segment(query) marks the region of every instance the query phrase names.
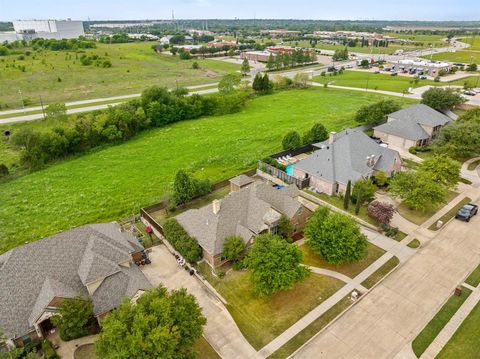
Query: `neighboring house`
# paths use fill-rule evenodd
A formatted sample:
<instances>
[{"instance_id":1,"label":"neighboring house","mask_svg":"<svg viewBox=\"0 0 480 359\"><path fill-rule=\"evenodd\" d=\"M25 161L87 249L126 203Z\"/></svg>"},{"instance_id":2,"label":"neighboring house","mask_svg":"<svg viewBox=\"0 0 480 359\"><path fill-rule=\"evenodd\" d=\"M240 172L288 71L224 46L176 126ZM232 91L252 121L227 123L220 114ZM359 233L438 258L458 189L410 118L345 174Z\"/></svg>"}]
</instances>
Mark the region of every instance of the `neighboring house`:
<instances>
[{"instance_id":1,"label":"neighboring house","mask_svg":"<svg viewBox=\"0 0 480 359\"><path fill-rule=\"evenodd\" d=\"M20 246L0 255L0 327L5 335L9 346L22 346L45 337L53 326L49 318L58 313L58 309L64 299L79 296L91 299L94 307L94 314L98 320L121 304L124 298L136 298L152 286L134 262L141 258L144 249L131 233L122 231L117 222L111 223L86 225L53 236Z\"/></svg>"},{"instance_id":2,"label":"neighboring house","mask_svg":"<svg viewBox=\"0 0 480 359\"><path fill-rule=\"evenodd\" d=\"M224 242L227 237L234 236L240 236L246 245L250 244L255 236L265 233L277 233L279 219L284 215L289 218L295 228L295 233L301 232L311 212L298 201L299 190L293 185L278 189L267 183L249 180L247 176L240 176L230 180L232 192L224 198L199 209L191 209L177 216L177 220L191 237L195 238L203 249L203 257L210 266L214 268L223 264L226 260L222 256Z\"/></svg>"},{"instance_id":3,"label":"neighboring house","mask_svg":"<svg viewBox=\"0 0 480 359\"><path fill-rule=\"evenodd\" d=\"M450 117L423 104L417 104L388 115L387 122L374 128L374 136L380 138L383 142L388 143L390 147L406 150L415 146L425 146L429 144L431 140L436 137L440 129L452 121Z\"/></svg>"},{"instance_id":4,"label":"neighboring house","mask_svg":"<svg viewBox=\"0 0 480 359\"><path fill-rule=\"evenodd\" d=\"M170 43L170 41L173 36L171 35L166 35L168 36L164 36L159 40L161 45L169 45Z\"/></svg>"},{"instance_id":5,"label":"neighboring house","mask_svg":"<svg viewBox=\"0 0 480 359\"><path fill-rule=\"evenodd\" d=\"M293 176L297 178L310 178L310 186L321 192L332 195L344 192L349 180L353 183L358 180L367 179L382 171L389 177L400 171L402 163L401 158L398 152L376 142L359 130L347 129L337 134L332 132L328 141L313 145L319 149L315 151L309 157L294 164Z\"/></svg>"}]
</instances>

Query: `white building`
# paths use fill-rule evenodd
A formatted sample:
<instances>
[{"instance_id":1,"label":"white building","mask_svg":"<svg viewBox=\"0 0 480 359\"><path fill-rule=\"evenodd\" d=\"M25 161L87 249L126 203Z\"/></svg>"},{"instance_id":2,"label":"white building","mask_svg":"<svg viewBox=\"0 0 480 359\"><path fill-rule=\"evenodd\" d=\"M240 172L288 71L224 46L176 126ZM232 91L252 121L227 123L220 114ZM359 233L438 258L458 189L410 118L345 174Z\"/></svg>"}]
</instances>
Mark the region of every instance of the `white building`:
<instances>
[{"instance_id":1,"label":"white building","mask_svg":"<svg viewBox=\"0 0 480 359\"><path fill-rule=\"evenodd\" d=\"M7 41L9 42L19 40L30 40L35 38L54 39L73 39L85 35L82 21L62 20L19 20L14 22L13 20L14 32L8 32L0 33L0 42Z\"/></svg>"},{"instance_id":2,"label":"white building","mask_svg":"<svg viewBox=\"0 0 480 359\"><path fill-rule=\"evenodd\" d=\"M401 72L413 74L421 74L428 75L434 77L438 76L441 70L448 72L452 69L452 64L447 62L431 61L420 59L403 59L396 61L388 61L388 65L396 72Z\"/></svg>"}]
</instances>

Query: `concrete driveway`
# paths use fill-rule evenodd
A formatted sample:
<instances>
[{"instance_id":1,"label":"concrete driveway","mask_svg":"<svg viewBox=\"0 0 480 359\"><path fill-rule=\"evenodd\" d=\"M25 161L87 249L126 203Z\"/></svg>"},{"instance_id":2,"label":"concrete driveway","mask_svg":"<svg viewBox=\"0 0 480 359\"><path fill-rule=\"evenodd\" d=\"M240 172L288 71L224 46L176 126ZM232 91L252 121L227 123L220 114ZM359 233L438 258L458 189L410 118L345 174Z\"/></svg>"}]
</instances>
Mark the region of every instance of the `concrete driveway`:
<instances>
[{"instance_id":1,"label":"concrete driveway","mask_svg":"<svg viewBox=\"0 0 480 359\"><path fill-rule=\"evenodd\" d=\"M321 333L295 355L296 358L410 358L413 354L409 347L411 342L449 297L453 291L480 262L480 239L478 235L480 228L480 216L476 216L469 224L455 220L450 222L445 228L440 231L414 256L386 279L355 306L325 331ZM478 199L480 192L476 191L476 196L471 198ZM419 239L424 242L420 235Z\"/></svg>"},{"instance_id":2,"label":"concrete driveway","mask_svg":"<svg viewBox=\"0 0 480 359\"><path fill-rule=\"evenodd\" d=\"M163 244L152 248L150 255L152 264L142 268L143 272L154 286L162 284L170 290L174 289L185 288L196 297L207 319L207 324L204 330L204 335L208 341L220 355L223 358L256 358L257 354L254 348L244 338L230 314L221 301L208 290L195 276L191 276L182 268L178 266L173 256Z\"/></svg>"}]
</instances>

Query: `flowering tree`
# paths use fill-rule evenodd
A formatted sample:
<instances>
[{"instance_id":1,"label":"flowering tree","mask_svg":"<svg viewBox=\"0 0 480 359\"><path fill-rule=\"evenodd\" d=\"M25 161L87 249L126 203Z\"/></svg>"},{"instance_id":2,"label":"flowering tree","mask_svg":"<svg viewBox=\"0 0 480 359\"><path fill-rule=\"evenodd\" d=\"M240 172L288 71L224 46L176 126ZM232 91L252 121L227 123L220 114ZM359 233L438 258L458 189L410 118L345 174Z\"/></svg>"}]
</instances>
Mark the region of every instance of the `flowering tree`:
<instances>
[{"instance_id":1,"label":"flowering tree","mask_svg":"<svg viewBox=\"0 0 480 359\"><path fill-rule=\"evenodd\" d=\"M367 211L369 216L373 218L379 222L379 223L384 225L388 225L393 217L394 211L395 211L394 206L390 204L377 201L374 201L369 204Z\"/></svg>"}]
</instances>

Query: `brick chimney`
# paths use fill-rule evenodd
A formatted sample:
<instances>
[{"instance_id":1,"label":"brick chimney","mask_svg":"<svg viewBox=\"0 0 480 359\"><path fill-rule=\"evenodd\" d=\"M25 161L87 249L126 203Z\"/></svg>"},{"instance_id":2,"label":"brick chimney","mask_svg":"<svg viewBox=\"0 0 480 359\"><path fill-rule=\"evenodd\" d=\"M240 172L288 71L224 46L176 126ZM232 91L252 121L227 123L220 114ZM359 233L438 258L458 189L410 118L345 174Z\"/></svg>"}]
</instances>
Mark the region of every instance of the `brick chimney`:
<instances>
[{"instance_id":1,"label":"brick chimney","mask_svg":"<svg viewBox=\"0 0 480 359\"><path fill-rule=\"evenodd\" d=\"M329 144L333 144L335 142L336 138L336 132L330 132L329 140L328 142Z\"/></svg>"}]
</instances>

